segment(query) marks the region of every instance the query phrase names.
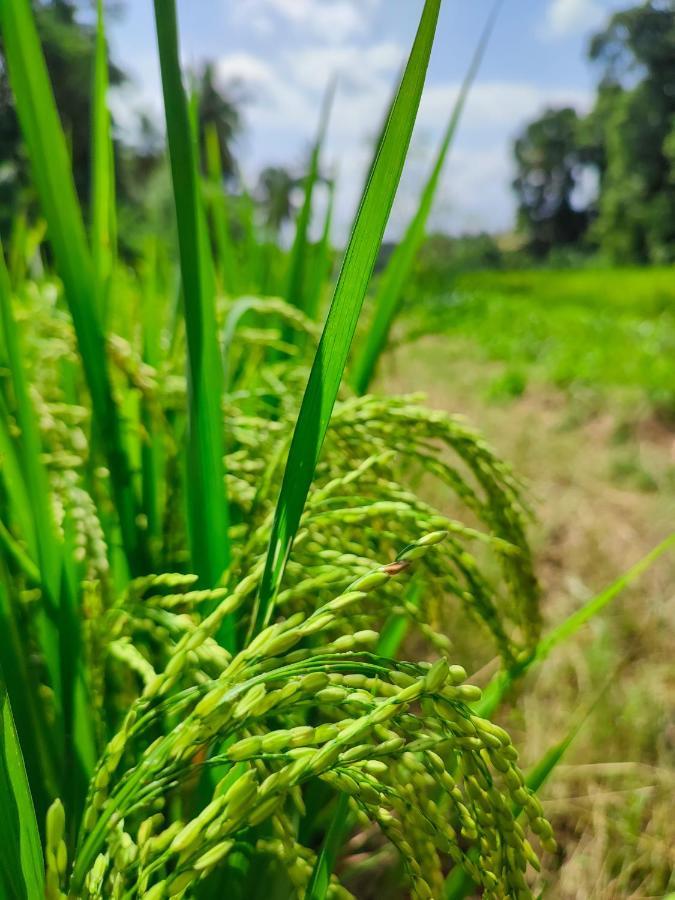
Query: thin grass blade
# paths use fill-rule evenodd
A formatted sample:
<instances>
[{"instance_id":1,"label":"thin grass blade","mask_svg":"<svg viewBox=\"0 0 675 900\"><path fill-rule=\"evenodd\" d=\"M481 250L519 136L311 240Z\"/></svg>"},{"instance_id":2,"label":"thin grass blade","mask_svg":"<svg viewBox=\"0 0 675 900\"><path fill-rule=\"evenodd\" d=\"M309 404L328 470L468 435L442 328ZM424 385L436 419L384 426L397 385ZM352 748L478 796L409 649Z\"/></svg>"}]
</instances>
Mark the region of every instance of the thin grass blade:
<instances>
[{"instance_id":1,"label":"thin grass blade","mask_svg":"<svg viewBox=\"0 0 675 900\"><path fill-rule=\"evenodd\" d=\"M345 835L348 817L348 796L342 792L338 799L338 804L316 860L305 895L305 900L324 900L327 894L334 865Z\"/></svg>"},{"instance_id":2,"label":"thin grass blade","mask_svg":"<svg viewBox=\"0 0 675 900\"><path fill-rule=\"evenodd\" d=\"M485 52L502 0L496 0L479 41L454 106L439 148L433 168L422 193L417 211L410 223L403 239L396 247L382 277L375 299L372 319L361 349L356 358L351 376L351 382L356 392L361 395L366 393L374 375L378 360L386 345L389 332L397 311L402 293L416 255L424 239L427 220L431 211L443 168L453 141L467 98Z\"/></svg>"},{"instance_id":3,"label":"thin grass blade","mask_svg":"<svg viewBox=\"0 0 675 900\"><path fill-rule=\"evenodd\" d=\"M312 319L317 320L322 303L322 289L330 272L331 256L331 233L333 217L335 190L335 180L331 179L329 183L329 193L327 207L321 237L316 247L313 261L312 274L307 291L305 309L306 314Z\"/></svg>"},{"instance_id":4,"label":"thin grass blade","mask_svg":"<svg viewBox=\"0 0 675 900\"><path fill-rule=\"evenodd\" d=\"M109 80L103 4L103 0L97 0L97 21L92 99L92 148L91 152L92 178L91 190L92 204L91 241L94 270L98 286L99 310L103 321L105 310L113 257L111 225L114 196L113 158L109 111L107 101Z\"/></svg>"},{"instance_id":5,"label":"thin grass blade","mask_svg":"<svg viewBox=\"0 0 675 900\"><path fill-rule=\"evenodd\" d=\"M238 273L236 255L230 232L227 202L224 189L221 161L221 154L218 133L214 123L208 123L204 135L205 161L208 179L207 184L207 204L210 212L217 258L217 269L220 276L222 287L226 293L236 294L240 285L240 277Z\"/></svg>"},{"instance_id":6,"label":"thin grass blade","mask_svg":"<svg viewBox=\"0 0 675 900\"><path fill-rule=\"evenodd\" d=\"M14 0L0 4L0 19L6 60L19 118L31 161L33 175L48 226L49 237L77 335L78 345L91 397L95 425L101 447L106 456L127 559L133 574L143 570L144 553L143 533L138 526L138 504L124 442L120 419L113 395L106 358L106 345L95 302L96 288L93 265L71 171L69 154L54 99L29 0Z\"/></svg>"},{"instance_id":7,"label":"thin grass blade","mask_svg":"<svg viewBox=\"0 0 675 900\"><path fill-rule=\"evenodd\" d=\"M291 251L285 296L288 302L307 312L308 296L305 284L305 277L309 253L309 229L311 221L313 196L315 186L319 176L320 155L327 128L335 92L335 81L331 81L326 91L321 112L318 133L312 149L308 171L304 183L304 200L297 220L294 240Z\"/></svg>"},{"instance_id":8,"label":"thin grass blade","mask_svg":"<svg viewBox=\"0 0 675 900\"><path fill-rule=\"evenodd\" d=\"M169 148L178 231L184 314L188 349L188 385L189 432L187 457L188 493L188 526L192 567L204 586L213 586L220 580L229 563L228 510L225 486L223 427L221 406L222 392L222 374L216 332L214 275L200 195L195 144L191 132L187 99L180 71L175 0L155 0L155 15Z\"/></svg>"},{"instance_id":9,"label":"thin grass blade","mask_svg":"<svg viewBox=\"0 0 675 900\"><path fill-rule=\"evenodd\" d=\"M675 547L675 534L672 534L658 545L601 592L589 600L578 610L553 629L539 641L533 653L512 669L498 672L484 690L482 698L476 706L477 715L489 718L507 693L515 681L523 677L530 668L544 660L555 647L573 636L589 621L596 616L627 587L648 569L662 554Z\"/></svg>"},{"instance_id":10,"label":"thin grass blade","mask_svg":"<svg viewBox=\"0 0 675 900\"><path fill-rule=\"evenodd\" d=\"M15 727L3 673L0 668L0 807L2 811L0 818L0 894L10 900L31 900L44 896L44 864L36 818L21 751Z\"/></svg>"},{"instance_id":11,"label":"thin grass blade","mask_svg":"<svg viewBox=\"0 0 675 900\"><path fill-rule=\"evenodd\" d=\"M298 526L338 392L353 336L404 164L422 92L440 7L440 0L427 0L406 69L390 115L380 149L359 208L322 335L313 364L293 436L275 515L266 562L253 617L253 632L256 633L270 621L276 596Z\"/></svg>"}]
</instances>

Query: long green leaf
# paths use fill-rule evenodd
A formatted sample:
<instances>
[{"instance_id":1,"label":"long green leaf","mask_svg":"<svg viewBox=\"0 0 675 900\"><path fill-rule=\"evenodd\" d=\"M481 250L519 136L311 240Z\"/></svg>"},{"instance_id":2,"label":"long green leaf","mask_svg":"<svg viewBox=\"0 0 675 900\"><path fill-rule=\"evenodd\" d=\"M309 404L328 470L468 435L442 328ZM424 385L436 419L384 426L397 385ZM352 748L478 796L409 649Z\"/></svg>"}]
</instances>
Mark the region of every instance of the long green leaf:
<instances>
[{"instance_id":1,"label":"long green leaf","mask_svg":"<svg viewBox=\"0 0 675 900\"><path fill-rule=\"evenodd\" d=\"M165 450L165 436L157 425L157 418L151 399L143 397L141 403L141 421L145 437L141 449L142 491L142 502L148 525L148 532L151 554L162 542L161 528L163 507L166 493ZM161 365L163 353L161 339L165 316L159 283L159 252L157 239L153 237L147 240L143 260L141 286L142 309L141 315L143 338L143 361L156 368Z\"/></svg>"},{"instance_id":2,"label":"long green leaf","mask_svg":"<svg viewBox=\"0 0 675 900\"><path fill-rule=\"evenodd\" d=\"M106 456L111 478L113 497L119 518L126 555L133 573L143 570L144 552L143 534L137 525L138 505L129 464L123 441L120 417L113 397L106 357L105 341L96 306L96 280L81 213L75 190L66 142L57 111L29 0L0 0L0 13L5 55L22 130L31 159L33 175L48 226L48 232L76 332L79 350L92 399L93 416L100 444Z\"/></svg>"},{"instance_id":3,"label":"long green leaf","mask_svg":"<svg viewBox=\"0 0 675 900\"><path fill-rule=\"evenodd\" d=\"M184 312L188 347L189 413L189 432L187 462L188 524L192 565L202 584L212 586L220 580L229 563L228 510L225 486L223 427L221 406L222 390L222 374L217 339L215 311L215 282L199 189L196 149L191 132L187 100L180 71L175 0L155 0L155 18L161 70L169 150L178 230Z\"/></svg>"},{"instance_id":4,"label":"long green leaf","mask_svg":"<svg viewBox=\"0 0 675 900\"><path fill-rule=\"evenodd\" d=\"M404 164L422 92L434 37L441 0L427 0L406 69L389 118L382 143L359 208L324 328L313 364L293 436L274 519L268 552L253 619L253 631L257 632L269 622L285 567L298 526L338 392L353 336Z\"/></svg>"},{"instance_id":5,"label":"long green leaf","mask_svg":"<svg viewBox=\"0 0 675 900\"><path fill-rule=\"evenodd\" d=\"M417 211L410 223L403 239L394 250L381 280L375 299L372 319L361 349L356 358L351 376L351 382L357 394L363 394L367 391L375 371L378 360L386 345L388 335L399 305L401 294L420 246L424 239L427 220L430 214L442 171L470 90L484 54L502 0L496 0L477 46L454 106L439 148L435 162L421 196Z\"/></svg>"},{"instance_id":6,"label":"long green leaf","mask_svg":"<svg viewBox=\"0 0 675 900\"><path fill-rule=\"evenodd\" d=\"M323 102L317 136L312 149L308 171L304 183L304 200L297 220L294 240L291 251L285 296L288 302L307 311L308 295L305 283L305 274L309 252L308 236L311 217L314 188L319 176L319 163L321 151L325 136L335 91L335 83L333 80L329 85Z\"/></svg>"},{"instance_id":7,"label":"long green leaf","mask_svg":"<svg viewBox=\"0 0 675 900\"><path fill-rule=\"evenodd\" d=\"M3 674L0 668L0 810L0 895L8 900L36 900L44 896L44 865L36 819L22 755L15 728Z\"/></svg>"},{"instance_id":8,"label":"long green leaf","mask_svg":"<svg viewBox=\"0 0 675 900\"><path fill-rule=\"evenodd\" d=\"M322 900L326 897L336 859L345 834L348 816L348 795L341 793L338 799L338 804L325 837L320 851L317 857L305 895L305 900Z\"/></svg>"},{"instance_id":9,"label":"long green leaf","mask_svg":"<svg viewBox=\"0 0 675 900\"><path fill-rule=\"evenodd\" d=\"M205 161L208 178L207 185L208 190L207 197L210 212L217 255L217 266L223 288L227 293L234 294L239 290L240 282L234 245L231 237L227 203L224 188L221 161L221 151L217 129L214 123L207 123L204 136Z\"/></svg>"},{"instance_id":10,"label":"long green leaf","mask_svg":"<svg viewBox=\"0 0 675 900\"><path fill-rule=\"evenodd\" d=\"M92 105L92 149L91 153L92 183L91 187L92 207L91 239L94 270L98 285L99 310L103 319L112 265L112 245L111 222L114 199L113 158L110 125L110 116L107 101L109 81L103 6L103 0L97 0L97 18Z\"/></svg>"},{"instance_id":11,"label":"long green leaf","mask_svg":"<svg viewBox=\"0 0 675 900\"><path fill-rule=\"evenodd\" d=\"M539 641L534 652L512 669L499 671L484 690L482 698L476 706L477 713L484 717L490 717L514 683L536 664L542 662L554 648L577 633L581 627L597 615L628 586L651 566L659 556L670 549L675 548L675 534L672 534L658 545L601 592L589 600L578 610L553 629Z\"/></svg>"}]
</instances>

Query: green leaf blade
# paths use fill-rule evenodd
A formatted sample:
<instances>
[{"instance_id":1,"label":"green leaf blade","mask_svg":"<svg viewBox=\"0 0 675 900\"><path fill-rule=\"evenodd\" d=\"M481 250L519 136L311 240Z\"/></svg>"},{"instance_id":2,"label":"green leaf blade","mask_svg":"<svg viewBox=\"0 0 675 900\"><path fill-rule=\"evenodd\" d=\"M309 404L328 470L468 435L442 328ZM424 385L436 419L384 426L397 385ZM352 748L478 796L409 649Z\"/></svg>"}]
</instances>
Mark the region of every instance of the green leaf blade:
<instances>
[{"instance_id":1,"label":"green leaf blade","mask_svg":"<svg viewBox=\"0 0 675 900\"><path fill-rule=\"evenodd\" d=\"M337 806L314 866L305 894L305 900L324 900L327 894L330 883L330 879L340 847L344 838L348 823L349 799L347 794L341 793L339 797Z\"/></svg>"},{"instance_id":2,"label":"green leaf blade","mask_svg":"<svg viewBox=\"0 0 675 900\"><path fill-rule=\"evenodd\" d=\"M294 240L292 247L285 295L288 302L307 312L310 299L309 293L305 288L305 273L307 266L309 251L309 243L308 238L311 219L314 189L319 178L319 163L321 151L327 129L335 91L335 81L329 84L323 103L317 136L312 149L309 168L304 185L304 199L297 222Z\"/></svg>"},{"instance_id":3,"label":"green leaf blade","mask_svg":"<svg viewBox=\"0 0 675 900\"><path fill-rule=\"evenodd\" d=\"M0 668L0 804L2 811L0 818L0 894L10 900L33 900L44 896L44 864L36 818L21 751L15 727L3 674Z\"/></svg>"},{"instance_id":4,"label":"green leaf blade","mask_svg":"<svg viewBox=\"0 0 675 900\"><path fill-rule=\"evenodd\" d=\"M113 157L110 124L110 117L107 101L109 79L103 5L103 0L97 0L97 20L92 101L92 191L92 213L91 236L93 263L99 289L99 311L103 318L106 290L112 267L112 221L114 202Z\"/></svg>"},{"instance_id":5,"label":"green leaf blade","mask_svg":"<svg viewBox=\"0 0 675 900\"><path fill-rule=\"evenodd\" d=\"M196 150L191 130L187 99L180 71L175 0L155 0L155 15L167 128L167 134L177 220L185 322L188 348L188 394L189 428L187 460L188 520L192 566L204 587L217 585L229 563L228 510L225 488L224 451L221 404L222 392L222 370L216 334L214 273L199 189Z\"/></svg>"},{"instance_id":6,"label":"green leaf blade","mask_svg":"<svg viewBox=\"0 0 675 900\"><path fill-rule=\"evenodd\" d=\"M292 440L274 520L267 558L254 614L252 631L257 632L269 622L285 566L299 523L341 381L356 326L403 168L423 88L440 8L440 0L427 0L407 66L388 120L380 147L360 205L302 403Z\"/></svg>"},{"instance_id":7,"label":"green leaf blade","mask_svg":"<svg viewBox=\"0 0 675 900\"><path fill-rule=\"evenodd\" d=\"M406 231L404 238L396 247L384 273L376 296L372 320L361 349L354 363L351 379L354 389L359 396L367 392L374 375L378 360L385 348L391 327L398 309L402 292L411 270L416 255L424 239L426 226L447 157L453 141L468 96L483 57L502 0L496 0L478 43L450 116L432 169L421 196L418 208Z\"/></svg>"},{"instance_id":8,"label":"green leaf blade","mask_svg":"<svg viewBox=\"0 0 675 900\"><path fill-rule=\"evenodd\" d=\"M114 399L106 357L105 339L97 311L97 285L81 212L75 189L66 142L56 106L32 11L28 0L13 0L0 3L0 17L5 55L19 119L30 157L33 176L48 225L48 233L77 336L78 346L91 396L95 427L110 470L113 497L120 523L125 551L132 573L139 573L143 568L145 553L143 534L138 527L138 505L118 410Z\"/></svg>"}]
</instances>

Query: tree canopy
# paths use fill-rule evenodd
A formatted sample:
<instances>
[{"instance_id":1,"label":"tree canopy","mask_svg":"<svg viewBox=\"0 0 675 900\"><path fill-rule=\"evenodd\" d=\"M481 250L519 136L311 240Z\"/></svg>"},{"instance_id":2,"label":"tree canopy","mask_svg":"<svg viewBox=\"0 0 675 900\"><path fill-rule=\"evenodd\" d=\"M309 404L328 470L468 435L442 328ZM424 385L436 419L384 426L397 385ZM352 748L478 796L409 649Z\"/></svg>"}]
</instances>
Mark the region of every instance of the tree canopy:
<instances>
[{"instance_id":1,"label":"tree canopy","mask_svg":"<svg viewBox=\"0 0 675 900\"><path fill-rule=\"evenodd\" d=\"M588 115L580 118L572 109L547 110L543 116L528 125L513 145L517 174L514 184L519 203L519 224L534 252L544 254L557 244L576 244L583 241L614 260L662 263L675 259L675 1L651 0L612 15L604 29L591 38L588 57L599 70L599 82L594 105ZM588 170L595 171L598 187L597 196L576 209L572 199Z\"/></svg>"},{"instance_id":2,"label":"tree canopy","mask_svg":"<svg viewBox=\"0 0 675 900\"><path fill-rule=\"evenodd\" d=\"M73 0L33 0L35 17L60 116L69 142L77 191L84 210L89 208L91 173L91 103L96 27L90 16L90 4ZM133 137L122 132L113 120L114 147L118 214L124 226L119 233L127 249L133 249L138 224L152 217L152 209L164 210L170 198L168 179L164 170L164 142L162 133L148 116L140 112ZM0 54L0 237L6 238L18 213L31 208L33 185L3 58ZM228 179L236 171L233 144L241 128L238 100L232 92L217 83L213 66L207 63L196 73L195 88L197 92L200 133L204 134L204 125L212 122L218 134L223 175ZM128 75L109 59L109 84L113 90L124 85ZM115 4L114 12L123 14L125 4Z\"/></svg>"}]
</instances>

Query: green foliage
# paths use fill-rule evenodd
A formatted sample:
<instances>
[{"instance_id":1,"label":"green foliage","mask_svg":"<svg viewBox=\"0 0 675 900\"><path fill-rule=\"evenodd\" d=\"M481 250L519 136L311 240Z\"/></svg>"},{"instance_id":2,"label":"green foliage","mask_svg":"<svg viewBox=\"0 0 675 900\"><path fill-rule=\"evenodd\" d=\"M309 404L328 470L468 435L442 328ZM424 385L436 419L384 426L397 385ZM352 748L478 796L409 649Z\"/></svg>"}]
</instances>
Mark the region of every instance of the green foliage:
<instances>
[{"instance_id":1,"label":"green foliage","mask_svg":"<svg viewBox=\"0 0 675 900\"><path fill-rule=\"evenodd\" d=\"M57 266L32 267L44 231L19 222L8 274L0 267L0 659L3 665L0 776L9 879L16 896L188 898L277 896L348 898L350 880L341 863L348 834L378 828L390 872L416 898L441 897L448 867L462 867L488 897L531 896L540 850L555 850L553 835L508 734L481 714L500 690L608 603L608 595L541 640L539 594L525 532L527 517L520 482L479 435L460 419L424 408L418 397L355 396L341 377L402 169L431 51L440 0L427 0L409 62L387 118L322 334L315 322L331 256L329 209L317 247L306 238L321 141L317 141L291 257L260 231L250 195L223 196L225 138L213 118L201 122L198 93L189 108L181 79L174 0L155 0L180 264L165 233L148 234L135 265L119 265L114 253L115 219L105 99L105 52L100 5L94 101L96 167L94 247L89 248L28 0L0 6L9 67ZM458 607L501 668L485 698L449 656L463 652L446 635L447 612ZM308 291L300 305L272 296L293 283ZM444 511L420 498L418 486L452 498ZM396 657L410 646L436 662L406 662ZM28 788L46 828L40 844ZM24 776L16 734L24 745L28 783ZM105 320L94 301L106 294ZM200 180L200 140L206 176Z\"/></svg>"},{"instance_id":2,"label":"green foliage","mask_svg":"<svg viewBox=\"0 0 675 900\"><path fill-rule=\"evenodd\" d=\"M588 212L573 208L572 193L580 177L585 158L578 139L579 122L577 114L573 108L549 109L540 118L528 124L513 146L518 175L513 183L518 203L518 226L525 236L532 252L538 256L545 256L552 248L578 243L588 224Z\"/></svg>"},{"instance_id":3,"label":"green foliage","mask_svg":"<svg viewBox=\"0 0 675 900\"><path fill-rule=\"evenodd\" d=\"M499 377L494 389L504 397L504 388L511 390L508 373L528 372L528 381L574 391L585 387L604 396L614 391L634 400L642 398L658 413L669 420L675 407L673 352L675 333L673 278L671 269L597 269L459 273L453 281L453 290L440 296L419 286L416 311L425 310L411 322L413 333L449 333L468 338L467 353L473 347L477 358L504 362L508 374ZM431 275L427 283L434 285Z\"/></svg>"},{"instance_id":4,"label":"green foliage","mask_svg":"<svg viewBox=\"0 0 675 900\"><path fill-rule=\"evenodd\" d=\"M169 894L204 877L224 859L247 829L274 815L281 825L279 852L301 859L285 817L300 807L296 788L315 777L350 795L364 818L377 822L401 854L416 897L433 897L442 878L441 855L448 853L490 892L500 884L526 889L520 866L536 858L519 831L503 828L513 852L502 855L490 821L511 819L511 805L522 796L534 831L542 830L540 804L522 788L514 750L505 731L472 714L467 704L481 693L464 682L464 671L441 660L432 666L401 665L366 652L377 634L368 630L344 635L343 616L351 616L368 596L445 538L442 532L429 534L400 553L397 562L365 573L335 598L308 616L301 614L262 631L243 651L228 660L220 674L197 689L181 687L191 667L188 650L205 661L217 649L211 640L224 616L236 612L255 583L255 573L243 579L213 614L179 640L168 669L152 678L101 758L88 801L89 810L74 861L70 891L80 895L93 877L96 859L116 831L125 849L99 869L143 897L153 879L155 895ZM224 780L216 786L212 801L189 823L176 822L163 831L157 802L168 785L178 785L193 774L195 756L206 743L217 747L209 765L223 765ZM290 724L301 710L316 724L277 729L271 723L279 718ZM297 864L294 885L303 888L309 875L308 865ZM126 771L119 763L132 746L137 763ZM409 714L410 705L420 701L426 713L423 720ZM246 764L234 781L227 775L227 764ZM303 649L301 642L320 632L321 644ZM181 723L165 732L161 722L178 714ZM447 753L462 757L462 769L447 765ZM461 829L468 850L455 843L454 828ZM467 845L480 847L477 864L472 864ZM415 858L423 854L424 870Z\"/></svg>"},{"instance_id":5,"label":"green foliage","mask_svg":"<svg viewBox=\"0 0 675 900\"><path fill-rule=\"evenodd\" d=\"M535 253L544 255L557 245L577 244L585 234L591 243L597 243L605 256L622 265L631 262L662 264L672 261L675 242L675 180L673 176L673 124L675 113L675 18L671 3L648 1L613 14L606 27L591 39L589 58L603 69L594 108L581 120L571 108L550 110L527 127L513 147L519 174L514 184L519 200L519 225ZM598 197L586 199L584 208L574 209L570 201L572 192L590 167L597 175L599 184Z\"/></svg>"},{"instance_id":6,"label":"green foliage","mask_svg":"<svg viewBox=\"0 0 675 900\"><path fill-rule=\"evenodd\" d=\"M2 802L2 815L0 819L0 885L2 896L10 900L29 900L33 897L44 896L44 864L36 820L20 747L18 741L3 673L0 667L0 798Z\"/></svg>"},{"instance_id":7,"label":"green foliage","mask_svg":"<svg viewBox=\"0 0 675 900\"><path fill-rule=\"evenodd\" d=\"M91 158L92 177L91 196L91 242L94 267L99 290L99 307L103 319L105 315L105 295L107 291L112 268L115 200L114 191L114 150L112 142L110 117L107 97L109 82L108 64L102 0L97 1L97 28L92 98L93 96Z\"/></svg>"},{"instance_id":8,"label":"green foliage","mask_svg":"<svg viewBox=\"0 0 675 900\"><path fill-rule=\"evenodd\" d=\"M36 25L39 32L47 67L53 82L58 106L64 126L69 136L70 150L78 195L85 204L89 201L93 167L90 155L89 113L92 106L91 81L97 42L96 30L90 25L83 24L78 20L76 3L66 0L60 2L34 4ZM12 216L25 210L27 196L32 197L30 176L9 81L7 69L3 66L0 72L0 155L4 169L2 184L0 226L3 237L7 236ZM112 84L120 84L125 76L113 65L110 72Z\"/></svg>"},{"instance_id":9,"label":"green foliage","mask_svg":"<svg viewBox=\"0 0 675 900\"><path fill-rule=\"evenodd\" d=\"M42 815L55 791L64 799L48 807L45 847L48 893L95 897L130 889L151 896L208 879L214 867L227 880L260 878L259 864L247 876L228 842L280 860L297 892L337 888L330 874L343 830L329 830L312 888L313 850L298 843L287 803L302 811L302 788L317 779L349 797L349 813L378 823L405 861L416 896L427 896L442 879L443 857L449 853L471 866L443 820L475 842L509 806L498 791L485 792L491 759L505 757L500 773L515 766L515 753L504 733L473 717L466 703L479 695L458 666L398 663L371 651L385 618L413 616L447 595L466 605L510 662L537 637L537 591L525 538L519 488L510 472L466 425L422 409L414 399L337 398L347 351L405 157L433 38L439 2L429 0L367 189L310 376L308 396L318 389L322 412L320 440L308 444L303 435L312 417L297 404L318 340L316 326L299 310L273 298L217 299L195 152L179 68L175 18L163 3L157 21L180 247L182 302L175 307L166 253L158 239L148 243L138 274L116 266L113 256L95 270L68 170L63 140L27 4L2 9L10 67L63 282L63 294L50 273L36 280L2 278L3 352L11 378L2 397L18 427L3 416L2 577L3 660L16 664L7 686L23 704L20 717ZM88 397L79 374L81 356L90 382L121 398L114 415L125 420L124 450L145 515L132 518L161 574L151 574L147 558L133 558L142 576L129 583L110 496L97 473L101 448L87 426L101 414L94 389ZM283 558L296 538L294 557L276 572L273 596L266 592L264 576L281 472L299 472L310 451L313 466L282 489L282 505L290 496L296 515ZM405 485L422 471L450 486L475 523L470 526L436 512ZM529 857L518 835L511 858L503 862L492 845L482 856L486 887L522 879L516 861ZM95 82L97 148L106 144L103 26L99 23L98 77ZM275 600L280 618L235 654L234 640L260 628L255 596ZM270 248L258 241L252 216L246 239L258 254L248 278L272 277ZM97 182L99 251L105 244L108 171L101 151ZM54 773L45 765L46 721L58 727L65 754ZM430 590L413 605L397 577L414 565ZM430 806L402 829L412 784L429 794ZM107 339L95 308L84 303L105 285L110 297ZM445 652L448 640L424 620L414 624L430 646ZM504 581L494 584L481 572L482 556L491 556ZM447 548L424 572L419 558L444 540ZM33 324L20 354L14 315ZM210 180L221 178L216 142L210 137ZM221 419L221 326L228 376ZM233 523L223 525L225 477L232 501ZM53 130L55 152L48 155L41 134L45 121ZM94 754L101 757L87 791L79 772L90 768ZM325 273L329 216L316 264ZM210 564L230 543L231 566ZM395 561L372 571L371 551ZM432 444L444 446L455 462L428 453ZM215 804L224 814L208 828L201 831ZM312 255L308 242L298 238L298 255ZM224 254L233 242L214 240L214 248ZM198 789L193 780L197 769L208 770ZM197 858L184 853L200 837ZM234 236L221 206L226 238ZM413 714L424 697L425 719Z\"/></svg>"},{"instance_id":10,"label":"green foliage","mask_svg":"<svg viewBox=\"0 0 675 900\"><path fill-rule=\"evenodd\" d=\"M188 429L187 478L188 526L192 567L204 587L212 587L219 583L229 562L228 529L228 509L224 478L223 460L224 448L221 422L222 370L216 332L214 275L198 178L198 168L188 116L187 102L181 79L175 5L171 0L156 0L156 16L157 32L167 126L167 139L171 163L179 243L183 299L188 355ZM226 640L231 647L233 638L231 634Z\"/></svg>"},{"instance_id":11,"label":"green foliage","mask_svg":"<svg viewBox=\"0 0 675 900\"><path fill-rule=\"evenodd\" d=\"M207 159L208 154L207 145L209 132L215 132L218 150L218 167L222 177L226 180L234 178L237 167L235 157L234 145L242 127L240 111L235 96L223 90L216 82L216 76L213 64L207 62L193 78L193 88L198 98L197 129L202 159Z\"/></svg>"},{"instance_id":12,"label":"green foliage","mask_svg":"<svg viewBox=\"0 0 675 900\"><path fill-rule=\"evenodd\" d=\"M261 583L254 622L255 631L269 623L285 566L294 540L337 395L354 333L401 175L421 97L440 7L440 0L427 0L409 59L386 125L382 140L361 201L321 338L318 346L294 432L273 524L267 560Z\"/></svg>"},{"instance_id":13,"label":"green foliage","mask_svg":"<svg viewBox=\"0 0 675 900\"><path fill-rule=\"evenodd\" d=\"M329 85L323 104L318 133L311 153L308 171L304 183L304 200L295 227L295 235L289 259L287 284L285 294L287 301L307 312L312 304L312 299L309 295L305 269L309 255L309 230L314 189L319 177L320 155L327 127L335 89L335 81Z\"/></svg>"},{"instance_id":14,"label":"green foliage","mask_svg":"<svg viewBox=\"0 0 675 900\"><path fill-rule=\"evenodd\" d=\"M90 299L97 296L97 286L81 213L73 181L68 152L28 0L18 0L17 4L3 4L1 11L5 51L19 116L31 159L33 175L49 228L49 236L76 330L84 369L91 395L97 434L107 458L124 545L131 571L139 571L145 552L137 523L138 505L124 443L119 412L113 395L105 358L104 335L96 308ZM46 132L50 137L48 142L42 137Z\"/></svg>"},{"instance_id":15,"label":"green foliage","mask_svg":"<svg viewBox=\"0 0 675 900\"><path fill-rule=\"evenodd\" d=\"M403 238L394 249L379 282L370 323L366 330L361 348L354 362L351 378L355 392L361 396L367 391L372 380L378 360L385 347L388 335L401 300L401 294L408 278L416 255L423 241L427 222L439 184L442 171L461 117L462 112L485 51L501 2L497 1L494 5L478 44L452 110L428 179L421 193L418 209L410 222ZM384 134L375 149L378 155L384 139Z\"/></svg>"}]
</instances>

